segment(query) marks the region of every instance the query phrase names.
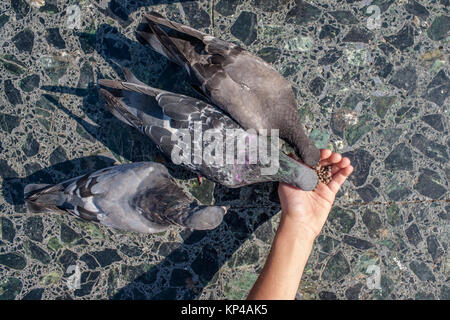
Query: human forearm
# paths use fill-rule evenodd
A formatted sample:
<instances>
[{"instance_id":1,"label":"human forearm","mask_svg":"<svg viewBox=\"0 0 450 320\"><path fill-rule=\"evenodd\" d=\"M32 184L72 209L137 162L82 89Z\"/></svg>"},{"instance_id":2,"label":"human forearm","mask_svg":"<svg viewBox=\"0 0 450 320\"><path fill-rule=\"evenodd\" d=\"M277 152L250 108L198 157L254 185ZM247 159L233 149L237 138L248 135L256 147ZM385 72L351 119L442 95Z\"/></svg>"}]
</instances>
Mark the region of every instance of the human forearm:
<instances>
[{"instance_id":1,"label":"human forearm","mask_svg":"<svg viewBox=\"0 0 450 320\"><path fill-rule=\"evenodd\" d=\"M327 149L322 149L320 166L331 166L331 180L327 184L320 182L314 191L307 192L283 183L279 184L278 192L282 209L281 220L270 252L261 274L249 294L247 299L294 299L296 295L303 271L311 252L314 240L320 233L328 216L337 193L344 182L353 170L349 158L343 158L340 154L334 153Z\"/></svg>"},{"instance_id":2,"label":"human forearm","mask_svg":"<svg viewBox=\"0 0 450 320\"><path fill-rule=\"evenodd\" d=\"M294 299L296 295L303 271L311 251L314 239L314 235L309 231L304 229L299 225L285 216L282 216L272 247L263 269L258 279L249 294L247 299Z\"/></svg>"}]
</instances>

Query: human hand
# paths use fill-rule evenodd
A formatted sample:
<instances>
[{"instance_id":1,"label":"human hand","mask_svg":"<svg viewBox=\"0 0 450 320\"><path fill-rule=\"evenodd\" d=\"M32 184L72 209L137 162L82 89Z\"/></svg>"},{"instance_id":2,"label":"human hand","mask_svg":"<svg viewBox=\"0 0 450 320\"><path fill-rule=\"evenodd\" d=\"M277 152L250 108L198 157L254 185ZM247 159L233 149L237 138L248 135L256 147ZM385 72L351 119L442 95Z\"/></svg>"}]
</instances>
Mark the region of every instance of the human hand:
<instances>
[{"instance_id":1,"label":"human hand","mask_svg":"<svg viewBox=\"0 0 450 320\"><path fill-rule=\"evenodd\" d=\"M320 182L314 191L304 191L300 189L284 183L279 184L278 192L282 209L282 221L292 225L299 232L306 233L314 239L318 236L327 218L330 211L336 195L341 186L347 178L353 172L353 168L350 164L350 159L342 156L327 149L321 149L320 165L325 166L332 165L331 173L332 177L331 181L327 184Z\"/></svg>"}]
</instances>

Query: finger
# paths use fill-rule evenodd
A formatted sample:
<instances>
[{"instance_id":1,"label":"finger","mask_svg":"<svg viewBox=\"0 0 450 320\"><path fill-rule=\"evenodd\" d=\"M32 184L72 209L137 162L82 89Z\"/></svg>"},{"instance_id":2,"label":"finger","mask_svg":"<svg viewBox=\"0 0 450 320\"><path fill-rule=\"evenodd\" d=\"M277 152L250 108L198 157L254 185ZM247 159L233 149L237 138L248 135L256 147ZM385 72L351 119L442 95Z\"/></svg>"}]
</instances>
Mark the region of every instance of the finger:
<instances>
[{"instance_id":1,"label":"finger","mask_svg":"<svg viewBox=\"0 0 450 320\"><path fill-rule=\"evenodd\" d=\"M320 194L321 195L325 195L325 197L330 198L330 197L334 197L335 195L332 190L330 190L329 186L326 184L322 182L319 182L314 192L316 192Z\"/></svg>"},{"instance_id":2,"label":"finger","mask_svg":"<svg viewBox=\"0 0 450 320\"><path fill-rule=\"evenodd\" d=\"M341 161L342 160L342 156L340 154L336 153L332 153L329 157L320 161L320 164L321 166L325 166L335 164Z\"/></svg>"},{"instance_id":3,"label":"finger","mask_svg":"<svg viewBox=\"0 0 450 320\"><path fill-rule=\"evenodd\" d=\"M332 176L340 170L345 168L349 166L351 163L350 164L350 159L346 157L344 157L340 162L334 165L333 166L331 170L331 174Z\"/></svg>"},{"instance_id":4,"label":"finger","mask_svg":"<svg viewBox=\"0 0 450 320\"><path fill-rule=\"evenodd\" d=\"M340 188L345 181L348 177L353 171L354 167L350 166L340 170L332 176L332 179L328 185L329 188L335 193L337 193Z\"/></svg>"},{"instance_id":5,"label":"finger","mask_svg":"<svg viewBox=\"0 0 450 320\"><path fill-rule=\"evenodd\" d=\"M349 158L348 157L344 157L338 164L338 165L340 168L344 168L350 166L351 162Z\"/></svg>"},{"instance_id":6,"label":"finger","mask_svg":"<svg viewBox=\"0 0 450 320\"><path fill-rule=\"evenodd\" d=\"M333 166L331 170L331 176L334 176L337 172L341 170L341 169L343 169L338 166Z\"/></svg>"},{"instance_id":7,"label":"finger","mask_svg":"<svg viewBox=\"0 0 450 320\"><path fill-rule=\"evenodd\" d=\"M332 179L328 184L328 186L332 192L337 193L342 185L348 177L353 171L353 166L349 166L345 168L338 171L337 173L333 175Z\"/></svg>"},{"instance_id":8,"label":"finger","mask_svg":"<svg viewBox=\"0 0 450 320\"><path fill-rule=\"evenodd\" d=\"M320 159L323 160L329 158L332 153L332 151L328 149L321 149L320 152Z\"/></svg>"}]
</instances>

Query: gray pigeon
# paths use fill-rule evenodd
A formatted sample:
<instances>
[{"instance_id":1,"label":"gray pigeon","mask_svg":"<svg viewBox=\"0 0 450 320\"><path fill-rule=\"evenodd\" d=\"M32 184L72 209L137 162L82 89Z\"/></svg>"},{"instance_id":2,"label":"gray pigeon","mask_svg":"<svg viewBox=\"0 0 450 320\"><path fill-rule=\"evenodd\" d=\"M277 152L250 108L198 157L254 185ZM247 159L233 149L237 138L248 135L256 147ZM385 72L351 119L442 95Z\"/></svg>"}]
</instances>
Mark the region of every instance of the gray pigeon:
<instances>
[{"instance_id":1,"label":"gray pigeon","mask_svg":"<svg viewBox=\"0 0 450 320\"><path fill-rule=\"evenodd\" d=\"M301 122L291 84L285 79L268 63L238 46L224 41L189 27L166 19L157 13L153 12L144 16L151 30L138 31L138 34L150 44L152 48L187 70L194 88L201 92L213 103L226 112L245 129L280 129L280 137L284 139L294 147L304 163L313 167L320 161L320 151L305 133ZM166 33L157 25L162 25L171 29Z\"/></svg>"},{"instance_id":2,"label":"gray pigeon","mask_svg":"<svg viewBox=\"0 0 450 320\"><path fill-rule=\"evenodd\" d=\"M88 221L99 223L106 226L118 229L143 233L153 233L163 231L171 225L175 225L198 230L207 230L216 228L222 221L227 211L227 207L199 205L191 194L185 190L172 178L165 166L161 164L152 162L139 162L105 168L89 174L71 179L55 185L30 184L25 187L25 202L29 211L34 213L57 212L66 212Z\"/></svg>"},{"instance_id":3,"label":"gray pigeon","mask_svg":"<svg viewBox=\"0 0 450 320\"><path fill-rule=\"evenodd\" d=\"M106 106L117 118L139 130L150 138L168 158L175 162L172 155L181 153L173 148L179 148L178 139L171 139L180 135L181 129L187 130L192 140L191 150L199 149L207 151L212 140L196 138L195 126L201 124L200 131L214 130L227 139L234 139L226 135L226 130L233 130L249 139L258 139L256 132L254 134L248 133L219 109L200 100L190 97L153 88L146 85L138 80L128 69L122 68L127 82L112 80L100 79L98 83L108 88L108 90L101 88L100 92L106 101ZM234 153L232 161L226 161L226 155L222 155L224 160L222 163L213 161L205 161L204 154L199 155L192 151L191 158L181 164L190 170L227 187L234 188L259 182L280 181L293 185L306 191L313 190L318 182L318 176L314 170L292 159L282 152L279 152L279 168L272 174L266 174L262 169L270 167L270 163L263 164L260 157L255 161L251 161L248 157L250 153L247 144L245 148ZM195 157L200 157L199 161L195 162ZM238 161L244 157L246 161ZM239 151L245 155L238 155ZM223 151L227 151L224 146Z\"/></svg>"}]
</instances>

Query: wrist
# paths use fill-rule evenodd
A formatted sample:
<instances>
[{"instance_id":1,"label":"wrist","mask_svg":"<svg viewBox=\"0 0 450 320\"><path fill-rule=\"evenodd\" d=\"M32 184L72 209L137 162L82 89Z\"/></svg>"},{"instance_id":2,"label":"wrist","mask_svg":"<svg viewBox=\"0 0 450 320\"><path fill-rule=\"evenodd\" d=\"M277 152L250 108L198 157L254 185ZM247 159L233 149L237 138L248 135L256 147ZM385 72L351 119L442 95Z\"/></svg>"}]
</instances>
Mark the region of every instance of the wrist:
<instances>
[{"instance_id":1,"label":"wrist","mask_svg":"<svg viewBox=\"0 0 450 320\"><path fill-rule=\"evenodd\" d=\"M317 236L315 232L297 220L289 216L282 216L277 230L277 234L283 235L287 237L292 240L296 240L300 241L304 244L309 244L312 246L314 241Z\"/></svg>"}]
</instances>

